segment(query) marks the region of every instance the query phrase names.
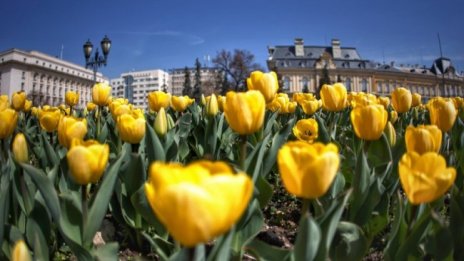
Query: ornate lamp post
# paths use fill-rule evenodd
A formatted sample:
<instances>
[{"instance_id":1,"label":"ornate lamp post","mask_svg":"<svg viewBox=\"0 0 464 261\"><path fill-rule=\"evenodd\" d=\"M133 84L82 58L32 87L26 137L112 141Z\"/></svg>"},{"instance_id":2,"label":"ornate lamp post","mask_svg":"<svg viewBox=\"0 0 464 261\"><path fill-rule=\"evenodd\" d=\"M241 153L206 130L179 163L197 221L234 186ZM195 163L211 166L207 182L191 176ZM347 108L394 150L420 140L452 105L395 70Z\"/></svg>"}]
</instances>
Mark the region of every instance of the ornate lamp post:
<instances>
[{"instance_id":1,"label":"ornate lamp post","mask_svg":"<svg viewBox=\"0 0 464 261\"><path fill-rule=\"evenodd\" d=\"M102 66L106 66L107 60L108 55L111 47L111 40L105 35L100 44L101 44L101 48L103 53L103 57L99 53L98 47L94 53L94 57L91 57L93 46L89 39L83 46L84 53L86 61L86 68L92 68L92 69L94 73L94 82L96 82L96 75L98 68Z\"/></svg>"}]
</instances>

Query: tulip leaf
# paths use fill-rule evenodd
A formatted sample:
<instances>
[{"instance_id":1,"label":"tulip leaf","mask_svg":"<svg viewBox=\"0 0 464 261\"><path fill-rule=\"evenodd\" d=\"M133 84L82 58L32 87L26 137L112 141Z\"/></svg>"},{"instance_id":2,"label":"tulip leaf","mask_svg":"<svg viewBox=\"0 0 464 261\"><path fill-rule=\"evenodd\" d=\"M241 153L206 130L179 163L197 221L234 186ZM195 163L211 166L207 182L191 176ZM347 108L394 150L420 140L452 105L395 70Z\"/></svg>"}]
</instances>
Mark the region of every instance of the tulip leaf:
<instances>
[{"instance_id":1,"label":"tulip leaf","mask_svg":"<svg viewBox=\"0 0 464 261\"><path fill-rule=\"evenodd\" d=\"M269 174L275 164L278 152L278 151L287 140L290 133L291 132L297 118L293 118L281 129L274 136L271 143L271 146L266 153L265 160L263 168L264 168L262 172L265 177Z\"/></svg>"},{"instance_id":2,"label":"tulip leaf","mask_svg":"<svg viewBox=\"0 0 464 261\"><path fill-rule=\"evenodd\" d=\"M451 197L450 218L450 230L453 231L453 235L454 245L455 249L459 249L464 243L464 193L453 193L456 194ZM455 252L455 260L464 260L464 252L459 252Z\"/></svg>"},{"instance_id":3,"label":"tulip leaf","mask_svg":"<svg viewBox=\"0 0 464 261\"><path fill-rule=\"evenodd\" d=\"M261 207L264 208L272 197L273 193L273 189L272 187L266 179L261 175L259 175L255 184L255 191L257 194L256 198L257 198Z\"/></svg>"},{"instance_id":4,"label":"tulip leaf","mask_svg":"<svg viewBox=\"0 0 464 261\"><path fill-rule=\"evenodd\" d=\"M433 224L429 230L426 240L425 248L430 255L433 256L434 260L452 260L453 246L454 245L449 243L452 242L453 238L454 230L452 234L449 227L443 221L445 220L440 220L441 218L433 217L438 215L432 215L433 220ZM458 258L454 260L459 260Z\"/></svg>"},{"instance_id":5,"label":"tulip leaf","mask_svg":"<svg viewBox=\"0 0 464 261\"><path fill-rule=\"evenodd\" d=\"M263 160L270 137L270 135L267 135L261 143L260 142L258 154L255 154L255 157L253 157L253 160L251 160L250 164L247 169L247 173L250 175L251 174L253 182L256 183L256 181L262 170L263 164Z\"/></svg>"},{"instance_id":6,"label":"tulip leaf","mask_svg":"<svg viewBox=\"0 0 464 261\"><path fill-rule=\"evenodd\" d=\"M34 243L32 244L33 248L34 256L36 260L49 260L49 256L48 245L46 238L43 232L43 230L41 230L42 223L40 223L40 225L36 222L34 218L29 217L27 220L26 233L29 242Z\"/></svg>"},{"instance_id":7,"label":"tulip leaf","mask_svg":"<svg viewBox=\"0 0 464 261\"><path fill-rule=\"evenodd\" d=\"M124 157L124 149L121 154L117 160L109 167L107 173L104 175L103 180L95 194L93 201L89 207L88 219L86 220L92 221L87 223L87 226L84 230L83 242L85 246L86 244L91 243L95 234L100 227L102 221L107 211L109 204L110 199L113 192L114 188L118 175L120 166Z\"/></svg>"},{"instance_id":8,"label":"tulip leaf","mask_svg":"<svg viewBox=\"0 0 464 261\"><path fill-rule=\"evenodd\" d=\"M45 150L45 154L48 160L49 165L54 165L52 166L59 164L59 160L58 155L57 155L55 150L50 143L48 138L45 135L45 133L43 133L42 138Z\"/></svg>"},{"instance_id":9,"label":"tulip leaf","mask_svg":"<svg viewBox=\"0 0 464 261\"><path fill-rule=\"evenodd\" d=\"M206 130L204 134L205 136L204 140L206 141L205 148L205 153L210 155L213 157L215 156L217 140L218 139L216 134L218 131L216 121L217 123L216 117L209 117L207 121L207 123Z\"/></svg>"},{"instance_id":10,"label":"tulip leaf","mask_svg":"<svg viewBox=\"0 0 464 261\"><path fill-rule=\"evenodd\" d=\"M356 162L356 166L352 183L353 191L353 202L351 203L350 214L350 220L355 220L357 215L359 211L363 212L364 210L361 208L367 196L367 192L369 188L370 180L370 170L367 161L366 154L362 148L359 152Z\"/></svg>"},{"instance_id":11,"label":"tulip leaf","mask_svg":"<svg viewBox=\"0 0 464 261\"><path fill-rule=\"evenodd\" d=\"M241 219L236 226L237 229L232 242L232 249L235 255L238 254L241 256L242 249L244 245L251 241L260 231L264 223L264 218L259 206L258 200L253 200L250 204L245 214Z\"/></svg>"},{"instance_id":12,"label":"tulip leaf","mask_svg":"<svg viewBox=\"0 0 464 261\"><path fill-rule=\"evenodd\" d=\"M149 204L145 194L144 186L142 185L131 197L131 201L134 207L138 214L140 214L146 221L148 223L154 226L155 230L156 231L158 235L163 235L167 233L166 230L163 225L162 225L154 214Z\"/></svg>"},{"instance_id":13,"label":"tulip leaf","mask_svg":"<svg viewBox=\"0 0 464 261\"><path fill-rule=\"evenodd\" d=\"M368 249L368 242L361 228L353 223L343 221L338 224L337 232L333 241L338 243L332 246L330 255L332 260L362 260L365 254Z\"/></svg>"},{"instance_id":14,"label":"tulip leaf","mask_svg":"<svg viewBox=\"0 0 464 261\"><path fill-rule=\"evenodd\" d=\"M318 131L318 140L322 142L323 143L329 143L331 140L329 133L325 124L325 121L322 119L318 113L316 113L315 115L314 113L318 126L319 130Z\"/></svg>"},{"instance_id":15,"label":"tulip leaf","mask_svg":"<svg viewBox=\"0 0 464 261\"><path fill-rule=\"evenodd\" d=\"M110 261L117 260L118 258L118 254L119 246L117 242L113 242L106 244L97 248L93 252L93 256L99 261Z\"/></svg>"},{"instance_id":16,"label":"tulip leaf","mask_svg":"<svg viewBox=\"0 0 464 261\"><path fill-rule=\"evenodd\" d=\"M145 137L146 139L146 150L149 164L150 163L154 161L165 161L165 151L160 141L158 136L155 132L153 128L147 123L146 128L147 132Z\"/></svg>"},{"instance_id":17,"label":"tulip leaf","mask_svg":"<svg viewBox=\"0 0 464 261\"><path fill-rule=\"evenodd\" d=\"M2 245L4 237L5 227L5 222L8 218L9 212L10 192L10 181L8 177L5 173L1 173L0 176L1 180L0 187L0 246Z\"/></svg>"},{"instance_id":18,"label":"tulip leaf","mask_svg":"<svg viewBox=\"0 0 464 261\"><path fill-rule=\"evenodd\" d=\"M36 168L30 165L26 164L20 164L24 170L26 174L28 174L31 179L39 190L41 194L45 201L45 203L53 218L57 223L60 219L61 212L58 197L56 190L51 181L43 171Z\"/></svg>"},{"instance_id":19,"label":"tulip leaf","mask_svg":"<svg viewBox=\"0 0 464 261\"><path fill-rule=\"evenodd\" d=\"M178 130L179 130L178 134L180 138L186 138L188 137L193 126L192 121L192 114L190 113L185 113L179 120Z\"/></svg>"},{"instance_id":20,"label":"tulip leaf","mask_svg":"<svg viewBox=\"0 0 464 261\"><path fill-rule=\"evenodd\" d=\"M321 229L319 226L311 216L307 214L303 215L300 221L299 226L294 248L294 260L303 260L310 261L315 260L317 254L319 250L319 245L323 244L322 240Z\"/></svg>"},{"instance_id":21,"label":"tulip leaf","mask_svg":"<svg viewBox=\"0 0 464 261\"><path fill-rule=\"evenodd\" d=\"M224 235L218 240L215 243L213 248L208 256L207 261L222 260L228 260L230 256L230 250L232 241L235 231L236 230L232 229Z\"/></svg>"},{"instance_id":22,"label":"tulip leaf","mask_svg":"<svg viewBox=\"0 0 464 261\"><path fill-rule=\"evenodd\" d=\"M405 210L405 205L404 200L402 196L398 190L396 198L396 201L394 205L394 212L393 216L395 217L391 226L391 230L390 230L388 242L384 250L384 256L386 260L395 260L394 258L398 248L402 242L402 238L404 237L406 228L406 224L404 220Z\"/></svg>"},{"instance_id":23,"label":"tulip leaf","mask_svg":"<svg viewBox=\"0 0 464 261\"><path fill-rule=\"evenodd\" d=\"M369 164L371 167L375 167L388 164L388 163L392 161L392 154L388 140L384 132L378 140L369 142L369 147L367 151L367 155Z\"/></svg>"},{"instance_id":24,"label":"tulip leaf","mask_svg":"<svg viewBox=\"0 0 464 261\"><path fill-rule=\"evenodd\" d=\"M247 252L251 253L251 255L255 256L257 260L279 260L283 261L291 259L290 258L290 251L285 249L278 248L265 243L255 238L251 242L247 244L246 248Z\"/></svg>"},{"instance_id":25,"label":"tulip leaf","mask_svg":"<svg viewBox=\"0 0 464 261\"><path fill-rule=\"evenodd\" d=\"M267 110L266 111L266 118L265 123L266 123L264 131L264 133L262 134L266 135L270 134L272 130L272 128L274 124L276 119L279 114L276 110L276 112L271 112Z\"/></svg>"}]
</instances>

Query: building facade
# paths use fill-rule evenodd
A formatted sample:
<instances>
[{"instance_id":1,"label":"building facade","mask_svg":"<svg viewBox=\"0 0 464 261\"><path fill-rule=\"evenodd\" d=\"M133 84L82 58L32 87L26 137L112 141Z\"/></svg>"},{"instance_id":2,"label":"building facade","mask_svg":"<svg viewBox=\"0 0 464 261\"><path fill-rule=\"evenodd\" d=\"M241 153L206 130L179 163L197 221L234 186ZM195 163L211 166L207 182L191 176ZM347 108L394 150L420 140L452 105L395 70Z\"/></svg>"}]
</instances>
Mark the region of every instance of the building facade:
<instances>
[{"instance_id":1,"label":"building facade","mask_svg":"<svg viewBox=\"0 0 464 261\"><path fill-rule=\"evenodd\" d=\"M187 69L190 75L190 80L192 91L195 84L195 76L196 68L178 68L170 70L170 78L172 94L175 95L182 95L185 81L186 69ZM222 74L218 68L212 67L201 67L200 72L201 92L205 95L210 95L216 87L218 81L222 79L221 76Z\"/></svg>"},{"instance_id":2,"label":"building facade","mask_svg":"<svg viewBox=\"0 0 464 261\"><path fill-rule=\"evenodd\" d=\"M84 67L37 51L27 51L16 49L11 49L0 53L0 93L6 95L11 96L15 92L23 90L27 93L27 97L33 101L33 105L37 106L46 104L54 106L64 103L64 98L66 91L75 91L80 94L79 105L81 108L89 101L91 101L91 89L94 84L93 71L89 70ZM105 80L101 73L97 73L97 82L101 82Z\"/></svg>"},{"instance_id":3,"label":"building facade","mask_svg":"<svg viewBox=\"0 0 464 261\"><path fill-rule=\"evenodd\" d=\"M296 38L293 45L283 46L272 46L268 47L269 56L266 64L270 70L276 71L281 78L281 91L290 93L299 92L306 90L313 93L317 92L324 74L328 74L331 82L343 82L349 91L361 92L361 91L374 93L380 95L389 95L392 90L398 87L404 87L414 92L420 93L425 99L435 96L464 96L464 75L457 73L450 59L442 57L436 59L430 67L415 65L398 65L393 62L389 64L381 64L362 58L355 47L341 47L340 41L336 39L332 40L331 46L305 46L303 39Z\"/></svg>"},{"instance_id":4,"label":"building facade","mask_svg":"<svg viewBox=\"0 0 464 261\"><path fill-rule=\"evenodd\" d=\"M110 80L110 84L112 87L112 97L120 97L128 99L134 105L141 108L147 108L147 94L154 91L162 91L171 92L169 80L169 74L163 70L155 69L156 70L151 70L132 72L123 73L117 78Z\"/></svg>"}]
</instances>

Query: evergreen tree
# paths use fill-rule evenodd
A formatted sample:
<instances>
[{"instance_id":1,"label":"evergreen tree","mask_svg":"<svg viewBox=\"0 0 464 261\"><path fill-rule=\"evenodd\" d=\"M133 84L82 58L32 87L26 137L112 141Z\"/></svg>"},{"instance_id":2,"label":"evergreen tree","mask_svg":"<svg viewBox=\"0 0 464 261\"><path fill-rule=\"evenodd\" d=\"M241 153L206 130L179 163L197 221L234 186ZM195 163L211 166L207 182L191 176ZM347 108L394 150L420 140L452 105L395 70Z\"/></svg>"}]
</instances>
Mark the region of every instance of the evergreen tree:
<instances>
[{"instance_id":1,"label":"evergreen tree","mask_svg":"<svg viewBox=\"0 0 464 261\"><path fill-rule=\"evenodd\" d=\"M326 64L322 70L322 76L319 81L319 84L318 89L316 94L317 98L320 98L320 93L321 87L325 84L331 84L331 83L328 70Z\"/></svg>"},{"instance_id":2,"label":"evergreen tree","mask_svg":"<svg viewBox=\"0 0 464 261\"><path fill-rule=\"evenodd\" d=\"M193 97L198 101L201 97L201 63L200 63L198 58L196 58L195 65L194 85L193 92Z\"/></svg>"},{"instance_id":3,"label":"evergreen tree","mask_svg":"<svg viewBox=\"0 0 464 261\"><path fill-rule=\"evenodd\" d=\"M188 67L185 67L184 72L184 84L183 88L182 95L186 95L191 96L192 92L192 89L190 75L190 71Z\"/></svg>"}]
</instances>

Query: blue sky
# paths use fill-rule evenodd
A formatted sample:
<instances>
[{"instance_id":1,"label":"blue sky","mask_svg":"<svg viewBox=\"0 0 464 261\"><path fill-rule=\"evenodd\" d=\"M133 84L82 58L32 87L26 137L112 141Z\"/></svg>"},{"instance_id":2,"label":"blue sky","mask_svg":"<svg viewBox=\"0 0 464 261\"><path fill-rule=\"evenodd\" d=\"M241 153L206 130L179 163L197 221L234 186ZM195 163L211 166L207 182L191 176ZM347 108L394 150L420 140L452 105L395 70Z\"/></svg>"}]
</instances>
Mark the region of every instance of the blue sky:
<instances>
[{"instance_id":1,"label":"blue sky","mask_svg":"<svg viewBox=\"0 0 464 261\"><path fill-rule=\"evenodd\" d=\"M63 58L78 64L84 64L82 45L89 38L96 46L106 34L113 42L107 67L100 69L106 76L113 77L130 70L165 69L188 66L193 66L195 58L203 59L206 55L214 56L221 49L233 50L234 48L247 49L256 55L256 60L265 67L268 45L291 45L295 37L302 37L307 45L329 45L332 38L340 38L342 46L357 47L362 57L380 62L396 61L396 63L430 65L439 54L437 32L441 37L444 55L450 58L459 71L464 71L464 0L394 0L390 1L366 0L353 1L345 0L322 1L308 0L304 1L288 0L284 1L268 0L227 1L217 0L115 0L111 1L85 0L16 0L2 2L3 13L0 17L0 50L15 48L39 51L58 56L63 45Z\"/></svg>"}]
</instances>

